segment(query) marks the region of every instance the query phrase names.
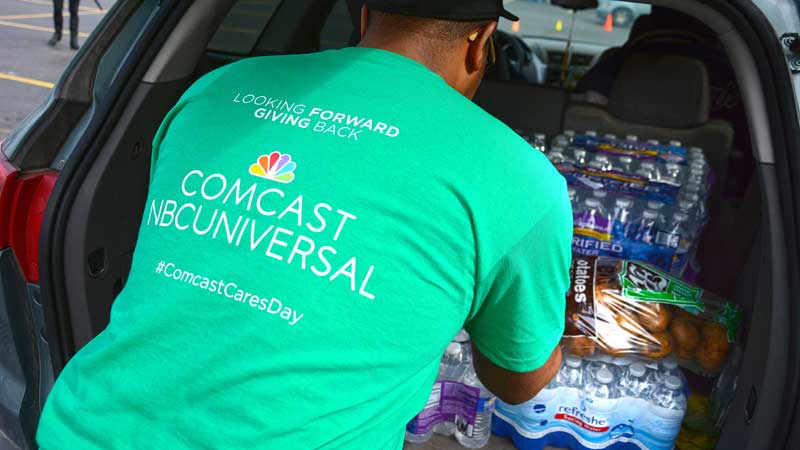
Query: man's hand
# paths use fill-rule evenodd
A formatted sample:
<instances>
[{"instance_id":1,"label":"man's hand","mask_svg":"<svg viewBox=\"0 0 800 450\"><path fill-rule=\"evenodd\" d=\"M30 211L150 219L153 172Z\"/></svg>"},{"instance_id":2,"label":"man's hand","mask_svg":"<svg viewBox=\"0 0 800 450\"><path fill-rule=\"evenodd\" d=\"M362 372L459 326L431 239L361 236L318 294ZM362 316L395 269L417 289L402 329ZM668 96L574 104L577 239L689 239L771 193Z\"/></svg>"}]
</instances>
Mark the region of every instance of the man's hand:
<instances>
[{"instance_id":1,"label":"man's hand","mask_svg":"<svg viewBox=\"0 0 800 450\"><path fill-rule=\"evenodd\" d=\"M528 372L514 372L497 366L483 355L473 343L472 347L473 361L477 375L484 386L506 403L514 405L523 403L534 397L540 390L548 384L558 371L561 365L562 356L560 346L556 347L546 362L538 369Z\"/></svg>"}]
</instances>

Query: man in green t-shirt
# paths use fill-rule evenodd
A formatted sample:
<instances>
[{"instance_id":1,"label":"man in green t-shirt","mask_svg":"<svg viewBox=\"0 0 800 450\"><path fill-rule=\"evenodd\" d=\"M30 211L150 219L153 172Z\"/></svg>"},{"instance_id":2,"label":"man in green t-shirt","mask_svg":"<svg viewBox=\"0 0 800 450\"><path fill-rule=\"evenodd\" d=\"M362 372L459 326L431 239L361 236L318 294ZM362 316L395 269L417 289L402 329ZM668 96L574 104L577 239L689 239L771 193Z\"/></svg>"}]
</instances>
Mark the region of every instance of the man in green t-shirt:
<instances>
[{"instance_id":1,"label":"man in green t-shirt","mask_svg":"<svg viewBox=\"0 0 800 450\"><path fill-rule=\"evenodd\" d=\"M506 402L519 403L530 398L551 379L560 364L559 340L563 330L573 221L564 181L543 155L470 101L482 78L498 16L512 17L498 0L368 0L362 14L362 41L358 47L312 54L250 58L216 69L192 85L165 118L153 142L150 188L128 282L112 307L110 325L71 360L55 384L42 416L37 438L42 449L256 449L399 449L405 425L425 405L445 347L462 326L472 335L477 373L485 385Z\"/></svg>"}]
</instances>

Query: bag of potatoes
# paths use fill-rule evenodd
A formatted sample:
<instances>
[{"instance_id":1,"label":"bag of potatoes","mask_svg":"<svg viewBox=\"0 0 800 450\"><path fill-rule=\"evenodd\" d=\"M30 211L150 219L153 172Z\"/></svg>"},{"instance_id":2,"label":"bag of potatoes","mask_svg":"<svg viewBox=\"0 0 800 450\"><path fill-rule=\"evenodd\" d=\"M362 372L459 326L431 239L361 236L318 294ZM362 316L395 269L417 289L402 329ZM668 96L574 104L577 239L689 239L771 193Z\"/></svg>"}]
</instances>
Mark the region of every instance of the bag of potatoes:
<instances>
[{"instance_id":1,"label":"bag of potatoes","mask_svg":"<svg viewBox=\"0 0 800 450\"><path fill-rule=\"evenodd\" d=\"M714 376L720 372L735 341L740 315L738 308L698 287L692 286L644 263L605 257L593 257L574 254L570 274L572 283L567 295L566 329L563 341L566 350L578 356L587 356L599 350L614 356L630 355L658 359L673 355L683 367L704 375Z\"/></svg>"}]
</instances>

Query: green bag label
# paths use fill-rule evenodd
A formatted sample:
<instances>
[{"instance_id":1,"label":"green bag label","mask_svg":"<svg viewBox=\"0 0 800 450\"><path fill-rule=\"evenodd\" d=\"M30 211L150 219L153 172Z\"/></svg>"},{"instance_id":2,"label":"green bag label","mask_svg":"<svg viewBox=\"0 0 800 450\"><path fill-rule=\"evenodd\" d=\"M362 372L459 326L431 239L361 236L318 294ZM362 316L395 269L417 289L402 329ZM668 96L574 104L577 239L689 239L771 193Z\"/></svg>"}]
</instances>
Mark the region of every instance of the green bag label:
<instances>
[{"instance_id":1,"label":"green bag label","mask_svg":"<svg viewBox=\"0 0 800 450\"><path fill-rule=\"evenodd\" d=\"M623 296L637 301L670 304L679 306L695 314L702 312L705 308L701 300L703 289L691 286L671 276L643 264L625 260L622 264L622 269L619 274L619 279Z\"/></svg>"},{"instance_id":2,"label":"green bag label","mask_svg":"<svg viewBox=\"0 0 800 450\"><path fill-rule=\"evenodd\" d=\"M724 309L719 313L715 319L725 327L727 331L727 337L730 344L735 342L736 335L741 322L741 313L739 309L730 303L725 303Z\"/></svg>"}]
</instances>

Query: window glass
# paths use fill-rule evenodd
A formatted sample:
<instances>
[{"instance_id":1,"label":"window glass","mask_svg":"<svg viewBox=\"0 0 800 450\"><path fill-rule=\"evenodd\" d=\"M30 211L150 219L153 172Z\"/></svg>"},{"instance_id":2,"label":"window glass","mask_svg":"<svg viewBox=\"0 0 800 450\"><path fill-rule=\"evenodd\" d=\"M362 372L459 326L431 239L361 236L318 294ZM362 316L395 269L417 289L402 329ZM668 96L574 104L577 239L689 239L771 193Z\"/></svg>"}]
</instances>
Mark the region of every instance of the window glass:
<instances>
[{"instance_id":1,"label":"window glass","mask_svg":"<svg viewBox=\"0 0 800 450\"><path fill-rule=\"evenodd\" d=\"M234 55L248 55L252 50L261 34L283 0L239 0L232 8L210 41L207 48L210 51Z\"/></svg>"},{"instance_id":2,"label":"window glass","mask_svg":"<svg viewBox=\"0 0 800 450\"><path fill-rule=\"evenodd\" d=\"M632 26L638 17L650 13L651 5L621 1L599 0L597 8L583 10L575 12L555 6L544 0L505 0L505 7L521 19L516 23L502 18L497 28L523 40L531 50L533 61L539 74L534 81L528 77L528 81L554 85L571 86L595 63L600 54L609 48L622 46L629 38ZM571 40L570 53L566 66L564 66L564 57L568 40Z\"/></svg>"},{"instance_id":3,"label":"window glass","mask_svg":"<svg viewBox=\"0 0 800 450\"><path fill-rule=\"evenodd\" d=\"M354 25L348 9L346 0L337 0L332 9L320 33L320 50L334 49L341 48L348 46L354 31Z\"/></svg>"}]
</instances>

